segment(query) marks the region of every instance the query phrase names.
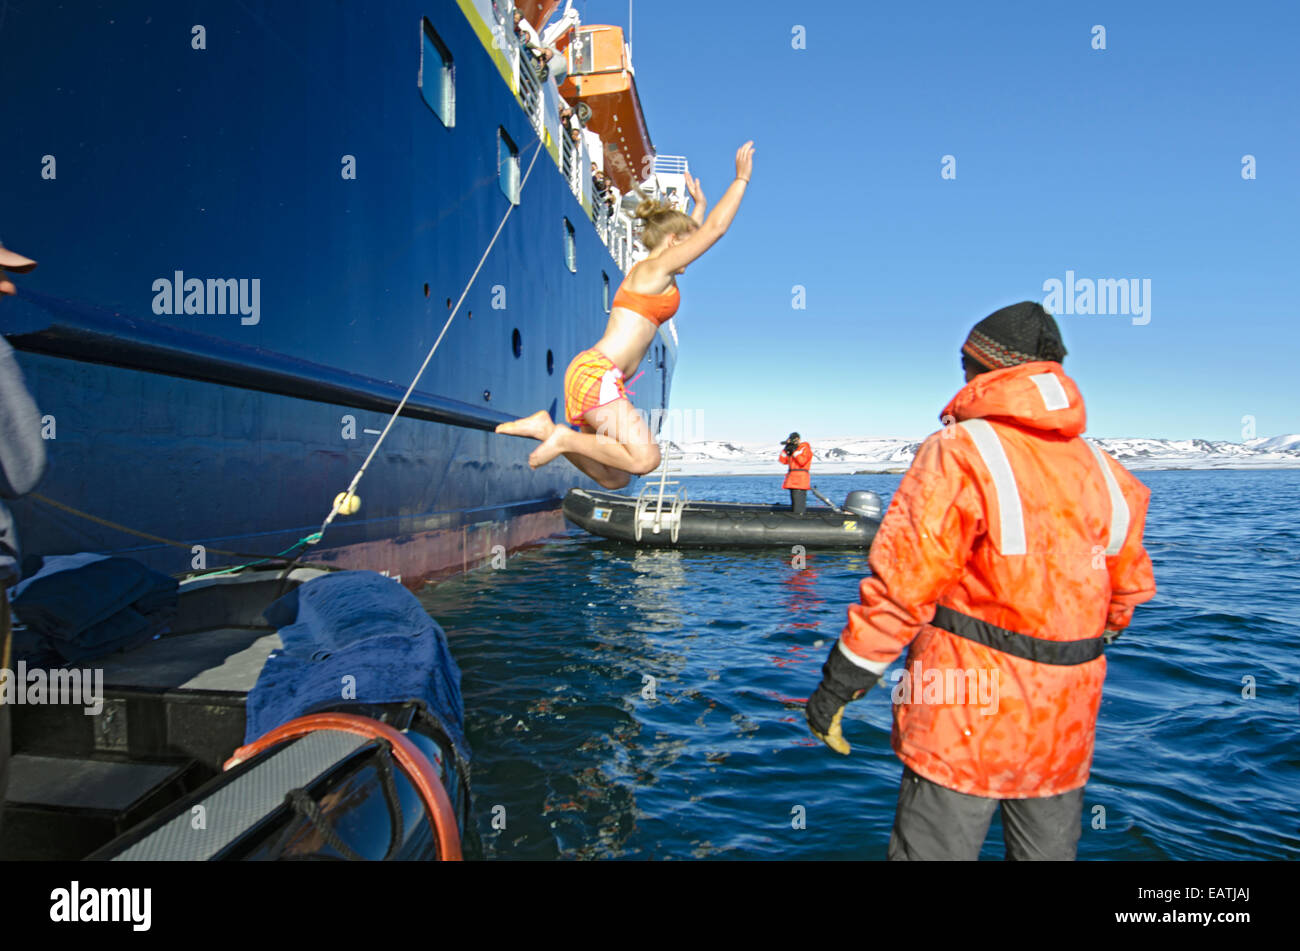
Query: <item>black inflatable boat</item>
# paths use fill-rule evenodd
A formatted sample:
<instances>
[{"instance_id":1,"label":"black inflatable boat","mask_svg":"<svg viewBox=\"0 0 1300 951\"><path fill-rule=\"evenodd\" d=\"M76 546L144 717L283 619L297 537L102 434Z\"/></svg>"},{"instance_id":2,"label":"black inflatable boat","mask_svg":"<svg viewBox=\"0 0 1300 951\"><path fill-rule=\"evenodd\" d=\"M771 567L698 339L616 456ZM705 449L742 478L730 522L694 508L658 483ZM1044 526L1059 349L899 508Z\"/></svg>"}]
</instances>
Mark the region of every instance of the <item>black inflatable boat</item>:
<instances>
[{"instance_id":1,"label":"black inflatable boat","mask_svg":"<svg viewBox=\"0 0 1300 951\"><path fill-rule=\"evenodd\" d=\"M807 548L868 548L881 521L881 499L872 492L852 492L843 508L809 507L802 516L796 516L788 506L692 501L677 493L665 498L648 485L639 498L602 491L575 489L568 492L563 503L563 513L570 522L595 535L646 547L703 548L746 548L803 546Z\"/></svg>"},{"instance_id":2,"label":"black inflatable boat","mask_svg":"<svg viewBox=\"0 0 1300 951\"><path fill-rule=\"evenodd\" d=\"M461 857L461 837L469 821L468 764L458 744L463 724L458 669L439 652L446 639L408 591L370 572L332 572L302 565L289 573L266 567L203 575L179 583L176 618L169 631L146 644L93 661L102 679L97 713L68 700L69 675L52 703L13 706L13 754L0 837L0 860L75 860L452 859ZM441 710L417 694L397 699L371 691L389 670L353 668L352 686L341 693L332 680L333 699L285 720L313 683L287 672L332 661L326 652L298 664L292 648L308 623L287 606L308 603L312 586L337 581L334 603L358 595L358 575L393 608L370 626L385 633L349 645L340 638L334 660L382 644L393 650L419 642L402 656L430 661L411 665L411 678L436 680ZM394 621L416 611L431 627L407 638ZM272 623L266 609L284 604L284 623Z\"/></svg>"}]
</instances>

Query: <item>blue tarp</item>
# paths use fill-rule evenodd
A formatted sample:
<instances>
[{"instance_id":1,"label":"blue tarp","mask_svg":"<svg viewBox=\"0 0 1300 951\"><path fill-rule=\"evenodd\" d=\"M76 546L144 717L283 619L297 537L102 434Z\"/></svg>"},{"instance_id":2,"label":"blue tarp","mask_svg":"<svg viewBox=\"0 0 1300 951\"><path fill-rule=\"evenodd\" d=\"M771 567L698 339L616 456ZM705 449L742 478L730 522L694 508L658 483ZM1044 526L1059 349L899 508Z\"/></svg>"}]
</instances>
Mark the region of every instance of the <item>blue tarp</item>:
<instances>
[{"instance_id":1,"label":"blue tarp","mask_svg":"<svg viewBox=\"0 0 1300 951\"><path fill-rule=\"evenodd\" d=\"M176 616L178 601L178 581L127 558L82 555L46 558L39 572L16 587L11 603L16 614L29 630L14 632L14 655L30 663L52 666L75 665L144 643L166 630Z\"/></svg>"},{"instance_id":2,"label":"blue tarp","mask_svg":"<svg viewBox=\"0 0 1300 951\"><path fill-rule=\"evenodd\" d=\"M377 704L420 700L452 742L461 760L469 761L469 748L463 732L464 715L459 671L441 627L427 614L416 598L399 583L369 570L332 572L310 580L270 605L263 613L270 624L278 628L284 647L270 656L247 700L246 742L251 742L270 730L304 714L349 702Z\"/></svg>"}]
</instances>

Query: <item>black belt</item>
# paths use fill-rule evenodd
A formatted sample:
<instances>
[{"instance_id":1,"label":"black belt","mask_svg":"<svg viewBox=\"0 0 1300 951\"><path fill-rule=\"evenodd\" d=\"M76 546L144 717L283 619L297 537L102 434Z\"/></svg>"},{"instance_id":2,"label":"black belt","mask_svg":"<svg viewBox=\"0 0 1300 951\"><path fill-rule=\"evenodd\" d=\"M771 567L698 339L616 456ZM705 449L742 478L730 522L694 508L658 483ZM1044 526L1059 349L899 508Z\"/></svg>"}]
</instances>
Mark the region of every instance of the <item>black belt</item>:
<instances>
[{"instance_id":1,"label":"black belt","mask_svg":"<svg viewBox=\"0 0 1300 951\"><path fill-rule=\"evenodd\" d=\"M1103 656L1103 638L1099 637L1070 641L1051 641L1005 629L941 605L936 608L932 626L991 648L1020 658L1044 664L1066 666L1086 663Z\"/></svg>"}]
</instances>

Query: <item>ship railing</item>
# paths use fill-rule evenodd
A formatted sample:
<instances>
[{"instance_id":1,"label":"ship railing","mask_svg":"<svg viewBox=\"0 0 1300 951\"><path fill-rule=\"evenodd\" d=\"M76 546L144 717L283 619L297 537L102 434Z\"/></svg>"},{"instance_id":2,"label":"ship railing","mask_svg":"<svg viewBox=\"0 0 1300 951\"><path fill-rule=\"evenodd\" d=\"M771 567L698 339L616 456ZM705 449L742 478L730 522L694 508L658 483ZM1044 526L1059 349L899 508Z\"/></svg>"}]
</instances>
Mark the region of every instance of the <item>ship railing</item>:
<instances>
[{"instance_id":1,"label":"ship railing","mask_svg":"<svg viewBox=\"0 0 1300 951\"><path fill-rule=\"evenodd\" d=\"M594 225L621 271L626 272L635 260L635 247L631 223L618 204L622 196L614 192L615 209L610 215L595 190L589 167L596 157L589 149L585 130L580 142L575 144L558 114L561 98L553 81L539 79L532 53L517 39L510 24L512 6L502 0L480 0L489 3L499 28L494 31L494 43L500 43L506 50L513 67L515 90L532 126L541 141L556 143L555 157L561 172L578 201L589 211ZM684 165L686 159L679 157L665 157L679 160Z\"/></svg>"},{"instance_id":2,"label":"ship railing","mask_svg":"<svg viewBox=\"0 0 1300 951\"><path fill-rule=\"evenodd\" d=\"M587 198L591 201L590 195L589 154L584 140L581 145L575 145L566 127L561 125L561 152L562 158L561 169L575 196L579 198L580 202Z\"/></svg>"},{"instance_id":3,"label":"ship railing","mask_svg":"<svg viewBox=\"0 0 1300 951\"><path fill-rule=\"evenodd\" d=\"M678 210L686 211L689 195L687 180L689 173L689 165L686 157L674 155L655 155L650 182L651 189L656 196Z\"/></svg>"},{"instance_id":4,"label":"ship railing","mask_svg":"<svg viewBox=\"0 0 1300 951\"><path fill-rule=\"evenodd\" d=\"M612 233L613 215L606 206L605 201L597 191L593 197L593 219L598 235L608 248L612 239Z\"/></svg>"},{"instance_id":5,"label":"ship railing","mask_svg":"<svg viewBox=\"0 0 1300 951\"><path fill-rule=\"evenodd\" d=\"M545 141L549 138L556 146L556 154L562 174L576 198L586 207L591 207L591 190L589 168L590 157L585 141L575 144L566 125L559 118L561 98L553 81L539 79L532 55L521 45L517 45L515 59L519 97L539 138Z\"/></svg>"},{"instance_id":6,"label":"ship railing","mask_svg":"<svg viewBox=\"0 0 1300 951\"><path fill-rule=\"evenodd\" d=\"M653 172L658 173L684 175L689 171L688 159L684 156L657 154L654 159Z\"/></svg>"},{"instance_id":7,"label":"ship railing","mask_svg":"<svg viewBox=\"0 0 1300 951\"><path fill-rule=\"evenodd\" d=\"M623 226L624 219L620 215L610 220L607 227L606 244L619 269L625 273L630 265L627 259L627 253L625 237L625 230Z\"/></svg>"},{"instance_id":8,"label":"ship railing","mask_svg":"<svg viewBox=\"0 0 1300 951\"><path fill-rule=\"evenodd\" d=\"M584 139L583 145L572 182L575 192L581 202L590 208L594 218L595 208L595 190L591 172L592 161Z\"/></svg>"},{"instance_id":9,"label":"ship railing","mask_svg":"<svg viewBox=\"0 0 1300 951\"><path fill-rule=\"evenodd\" d=\"M607 196L612 200L612 208L607 206L605 198L593 188L592 195L592 219L598 234L621 271L625 272L630 267L631 229L631 222L622 210L621 203L622 196L612 184L608 186Z\"/></svg>"},{"instance_id":10,"label":"ship railing","mask_svg":"<svg viewBox=\"0 0 1300 951\"><path fill-rule=\"evenodd\" d=\"M630 269L635 259L635 245L632 225L632 221L620 212L616 216L611 227L612 232L611 253L615 259L621 271L625 273Z\"/></svg>"},{"instance_id":11,"label":"ship railing","mask_svg":"<svg viewBox=\"0 0 1300 951\"><path fill-rule=\"evenodd\" d=\"M634 256L634 242L631 222L627 221L619 234L619 266L626 273L632 267Z\"/></svg>"},{"instance_id":12,"label":"ship railing","mask_svg":"<svg viewBox=\"0 0 1300 951\"><path fill-rule=\"evenodd\" d=\"M619 261L615 246L621 226L617 212L604 208L604 202L602 199L599 203L599 213L596 219L598 232L615 260Z\"/></svg>"},{"instance_id":13,"label":"ship railing","mask_svg":"<svg viewBox=\"0 0 1300 951\"><path fill-rule=\"evenodd\" d=\"M561 170L572 189L573 185L574 171L576 163L576 155L577 149L568 133L561 135ZM567 133L567 129L562 128L561 133Z\"/></svg>"},{"instance_id":14,"label":"ship railing","mask_svg":"<svg viewBox=\"0 0 1300 951\"><path fill-rule=\"evenodd\" d=\"M544 113L543 106L544 98L542 84L534 65L532 54L516 42L514 60L517 90L531 123L540 136L544 135Z\"/></svg>"}]
</instances>

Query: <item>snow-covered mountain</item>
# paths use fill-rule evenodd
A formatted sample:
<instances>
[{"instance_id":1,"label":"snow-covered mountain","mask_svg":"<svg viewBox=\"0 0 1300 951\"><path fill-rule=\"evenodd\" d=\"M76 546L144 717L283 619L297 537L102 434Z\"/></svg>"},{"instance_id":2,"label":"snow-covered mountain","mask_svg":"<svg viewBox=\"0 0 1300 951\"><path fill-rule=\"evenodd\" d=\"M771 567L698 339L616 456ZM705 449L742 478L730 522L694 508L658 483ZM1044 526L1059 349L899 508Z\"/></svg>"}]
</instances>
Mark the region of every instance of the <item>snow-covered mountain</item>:
<instances>
[{"instance_id":1,"label":"snow-covered mountain","mask_svg":"<svg viewBox=\"0 0 1300 951\"><path fill-rule=\"evenodd\" d=\"M1247 440L1243 443L1197 439L1175 440L1140 438L1098 438L1097 443L1130 469L1300 468L1300 434ZM781 448L777 442L734 442L714 440L701 440L666 444L671 451L673 466L688 475L753 474L781 475L785 469L776 461ZM813 473L836 473L905 471L921 441L883 437L847 437L810 440L814 452Z\"/></svg>"},{"instance_id":2,"label":"snow-covered mountain","mask_svg":"<svg viewBox=\"0 0 1300 951\"><path fill-rule=\"evenodd\" d=\"M1245 445L1258 450L1300 450L1300 435L1284 435L1267 438L1257 438L1246 441Z\"/></svg>"}]
</instances>

